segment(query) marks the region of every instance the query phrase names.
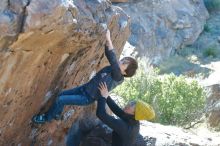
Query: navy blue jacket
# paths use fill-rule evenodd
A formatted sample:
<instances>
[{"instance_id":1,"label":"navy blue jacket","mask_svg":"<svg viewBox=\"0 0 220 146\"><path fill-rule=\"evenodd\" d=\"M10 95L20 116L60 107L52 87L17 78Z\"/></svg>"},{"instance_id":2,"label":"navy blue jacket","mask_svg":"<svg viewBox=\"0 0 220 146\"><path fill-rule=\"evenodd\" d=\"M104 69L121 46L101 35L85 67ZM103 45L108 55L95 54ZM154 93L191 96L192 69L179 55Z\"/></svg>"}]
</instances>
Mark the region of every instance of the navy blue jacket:
<instances>
[{"instance_id":1,"label":"navy blue jacket","mask_svg":"<svg viewBox=\"0 0 220 146\"><path fill-rule=\"evenodd\" d=\"M112 111L114 113L120 118L118 119L117 119L112 116L107 114L105 108L106 100L104 97L100 97L98 100L97 112L96 113L97 117L104 123L110 127L113 131L112 136L112 146L132 146L134 143L139 133L140 125L139 121L137 121L134 119L134 115L132 115L125 113L109 96L107 99L107 103L109 107Z\"/></svg>"},{"instance_id":2,"label":"navy blue jacket","mask_svg":"<svg viewBox=\"0 0 220 146\"><path fill-rule=\"evenodd\" d=\"M99 83L104 82L106 82L109 92L110 91L116 87L116 86L120 84L124 81L124 77L121 73L121 71L116 57L115 50L109 50L107 46L105 46L105 54L110 64L110 66L107 66L102 69L87 83L82 86L87 95L88 95L91 97L96 99L101 96L100 92L98 88L99 87Z\"/></svg>"}]
</instances>

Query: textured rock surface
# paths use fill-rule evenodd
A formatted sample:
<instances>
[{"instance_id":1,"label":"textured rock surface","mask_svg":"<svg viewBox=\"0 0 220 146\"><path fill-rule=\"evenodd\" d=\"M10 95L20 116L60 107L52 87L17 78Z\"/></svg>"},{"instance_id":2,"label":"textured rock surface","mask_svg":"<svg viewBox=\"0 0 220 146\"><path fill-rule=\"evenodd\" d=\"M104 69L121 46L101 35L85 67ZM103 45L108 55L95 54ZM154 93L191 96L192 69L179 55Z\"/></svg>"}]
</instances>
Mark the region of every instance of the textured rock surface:
<instances>
[{"instance_id":1,"label":"textured rock surface","mask_svg":"<svg viewBox=\"0 0 220 146\"><path fill-rule=\"evenodd\" d=\"M33 115L39 112L39 110L49 104L48 100L53 100L55 92L59 89L69 88L87 82L90 76L103 66L106 62L105 58L103 54L104 50L105 32L106 24L112 32L113 43L119 54L129 35L129 17L119 8L112 6L109 1L103 0L76 0L72 1L66 0L53 0L49 1L41 0L34 0L30 1L26 0L4 0L0 2L0 99L0 145L31 145L31 143L37 145L64 145L65 136L74 119L87 116L85 114L92 116L91 111L94 111L94 104L86 108L80 107L66 107L65 120L62 122L53 122L40 127L34 127L30 124L30 120Z\"/></svg>"},{"instance_id":2,"label":"textured rock surface","mask_svg":"<svg viewBox=\"0 0 220 146\"><path fill-rule=\"evenodd\" d=\"M31 117L42 109L43 112L55 97L54 95L60 89L69 88L84 83L97 71L106 63L103 55L104 35L104 30L107 24L111 31L113 42L119 53L124 45L129 33L129 18L120 8L112 6L108 0L53 0L49 1L41 0L2 0L0 3L0 119L0 145L37 145L60 146L65 145L69 129L74 122L90 121L87 128L93 127L99 123L94 117L95 105L84 107L65 107L64 120L50 123L43 126L35 126L30 123ZM132 18L132 35L130 39L130 43L136 46L144 56L150 57L155 64L176 49L187 44L189 44L195 40L203 28L203 24L208 15L201 0L186 0L182 1L172 0L155 0L151 1L143 0L129 0L128 4L120 4ZM167 129L158 136L154 135L155 130L155 126L146 125L153 128L141 131L145 145L149 140L151 144L155 144L155 137L157 137L156 143L165 137L175 136L176 130L168 136L167 132L171 129ZM199 141L199 145L210 141L209 137L205 137L203 141ZM95 140L90 137L90 142ZM211 140L211 144L216 144ZM142 146L139 142L138 146ZM182 142L178 145L183 145Z\"/></svg>"},{"instance_id":3,"label":"textured rock surface","mask_svg":"<svg viewBox=\"0 0 220 146\"><path fill-rule=\"evenodd\" d=\"M204 5L203 0L186 0L182 1L176 0L136 0L130 0L129 3L120 3L115 5L122 7L125 10L127 14L131 16L131 35L128 41L138 49L139 55L147 57L149 61L156 64L163 59L167 57L178 49L186 45L191 44L194 42L202 31L205 22L208 17L208 13Z\"/></svg>"},{"instance_id":4,"label":"textured rock surface","mask_svg":"<svg viewBox=\"0 0 220 146\"><path fill-rule=\"evenodd\" d=\"M128 2L128 0L110 0L113 2Z\"/></svg>"},{"instance_id":5,"label":"textured rock surface","mask_svg":"<svg viewBox=\"0 0 220 146\"><path fill-rule=\"evenodd\" d=\"M216 84L209 87L209 93L210 93L207 99L207 113L208 121L211 127L220 127L220 84Z\"/></svg>"}]
</instances>

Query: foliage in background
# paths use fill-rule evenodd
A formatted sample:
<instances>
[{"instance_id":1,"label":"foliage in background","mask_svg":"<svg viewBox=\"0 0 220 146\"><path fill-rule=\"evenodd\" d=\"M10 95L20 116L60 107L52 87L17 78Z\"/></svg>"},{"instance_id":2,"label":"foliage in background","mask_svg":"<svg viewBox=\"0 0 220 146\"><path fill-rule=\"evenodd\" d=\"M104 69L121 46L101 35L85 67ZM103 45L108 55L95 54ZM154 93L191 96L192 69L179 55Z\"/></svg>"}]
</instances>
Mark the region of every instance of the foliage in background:
<instances>
[{"instance_id":1,"label":"foliage in background","mask_svg":"<svg viewBox=\"0 0 220 146\"><path fill-rule=\"evenodd\" d=\"M124 98L125 102L135 99L140 99L146 102L152 104L157 114L156 122L162 123L163 124L167 124L183 126L188 124L201 116L203 112L204 106L204 101L205 97L202 87L198 85L197 81L191 80L193 81L189 81L183 76L178 77L172 74L169 75L159 76L157 70L153 70L146 73L143 69L139 69L136 75L130 79L126 79L124 83L116 88L113 92Z\"/></svg>"},{"instance_id":2,"label":"foliage in background","mask_svg":"<svg viewBox=\"0 0 220 146\"><path fill-rule=\"evenodd\" d=\"M220 0L204 0L205 5L206 7L209 11L213 11L220 10Z\"/></svg>"},{"instance_id":3,"label":"foliage in background","mask_svg":"<svg viewBox=\"0 0 220 146\"><path fill-rule=\"evenodd\" d=\"M211 30L210 26L206 23L204 26L204 31L207 32L211 32Z\"/></svg>"},{"instance_id":4,"label":"foliage in background","mask_svg":"<svg viewBox=\"0 0 220 146\"><path fill-rule=\"evenodd\" d=\"M204 50L203 55L206 57L211 57L216 58L218 54L218 51L217 47L213 46L210 47Z\"/></svg>"}]
</instances>

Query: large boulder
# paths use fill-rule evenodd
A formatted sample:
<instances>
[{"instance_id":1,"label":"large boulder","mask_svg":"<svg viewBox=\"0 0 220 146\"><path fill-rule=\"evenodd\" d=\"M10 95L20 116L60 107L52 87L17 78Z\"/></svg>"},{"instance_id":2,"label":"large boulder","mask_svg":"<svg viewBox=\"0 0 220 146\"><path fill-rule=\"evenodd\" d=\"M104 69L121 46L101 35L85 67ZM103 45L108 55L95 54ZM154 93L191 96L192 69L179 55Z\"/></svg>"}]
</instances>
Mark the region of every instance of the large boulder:
<instances>
[{"instance_id":1,"label":"large boulder","mask_svg":"<svg viewBox=\"0 0 220 146\"><path fill-rule=\"evenodd\" d=\"M112 34L112 40L118 54L120 53L129 35L129 27L130 23L129 18L120 8L111 5L110 1L104 0L76 0L72 1L66 0L52 0L48 1L42 0L4 0L0 2L0 85L0 113L1 117L0 124L0 145L65 145L65 136L73 121L88 116L93 117L92 111L94 111L94 105L87 107L66 107L64 114L64 122L54 122L38 127L31 124L31 117L42 109L42 111L49 107L50 101L54 100L56 93L61 89L65 89L82 84L88 81L91 76L107 63L104 54L105 31L108 26Z\"/></svg>"},{"instance_id":2,"label":"large boulder","mask_svg":"<svg viewBox=\"0 0 220 146\"><path fill-rule=\"evenodd\" d=\"M131 35L129 39L130 44L136 47L140 57L145 57L150 63L157 64L172 54L177 50L185 46L193 43L197 39L199 35L202 31L205 23L209 15L204 5L203 0L185 0L181 1L177 0L131 0L127 3L122 3L114 4L121 7L125 10L127 14L131 16Z\"/></svg>"},{"instance_id":3,"label":"large boulder","mask_svg":"<svg viewBox=\"0 0 220 146\"><path fill-rule=\"evenodd\" d=\"M206 102L207 100L206 107L207 105L206 109L206 113L208 120L208 122L211 127L215 127L216 128L220 127L220 84L214 84L216 85L212 85L208 87L207 86L208 92L209 93Z\"/></svg>"}]
</instances>

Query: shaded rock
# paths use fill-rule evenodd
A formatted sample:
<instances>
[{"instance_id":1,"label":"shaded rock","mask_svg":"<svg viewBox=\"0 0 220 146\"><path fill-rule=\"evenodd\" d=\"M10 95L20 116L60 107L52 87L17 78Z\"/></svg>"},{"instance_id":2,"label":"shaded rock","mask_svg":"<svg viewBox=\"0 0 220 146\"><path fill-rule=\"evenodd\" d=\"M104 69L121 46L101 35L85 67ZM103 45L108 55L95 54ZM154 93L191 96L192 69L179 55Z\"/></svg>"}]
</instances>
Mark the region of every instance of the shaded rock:
<instances>
[{"instance_id":1,"label":"shaded rock","mask_svg":"<svg viewBox=\"0 0 220 146\"><path fill-rule=\"evenodd\" d=\"M217 136L210 138L211 137L208 133L207 135L197 134L189 130L189 131L179 128L171 126L164 126L159 124L146 122L142 122L140 129L140 135L137 136L135 144L132 146L205 146L203 145L210 146L216 146L220 144L220 142ZM82 145L85 146L110 146L111 144L111 139L106 139L106 137L111 137L111 133L108 129L107 127L102 124L99 124L99 125L93 128L90 133L87 134L82 141Z\"/></svg>"},{"instance_id":2,"label":"shaded rock","mask_svg":"<svg viewBox=\"0 0 220 146\"><path fill-rule=\"evenodd\" d=\"M219 35L217 39L218 41L220 44L220 37Z\"/></svg>"},{"instance_id":3,"label":"shaded rock","mask_svg":"<svg viewBox=\"0 0 220 146\"><path fill-rule=\"evenodd\" d=\"M65 121L57 121L40 126L32 125L31 119L34 114L45 111L56 97L57 91L79 85L88 81L91 74L96 72L107 63L104 55L105 31L107 27L111 30L113 43L117 53L120 53L129 35L129 27L130 23L129 18L120 8L111 5L110 1L102 0L96 0L92 1L84 0L76 0L72 1L66 0L54 0L50 1L40 0L34 0L30 1L24 0L9 0L11 1L2 0L0 7L0 88L0 113L1 117L0 126L1 132L0 145L65 145L65 138L72 123L76 119L82 119L87 116L94 117L93 113L95 106L93 105L86 107L66 107L64 113L66 116Z\"/></svg>"},{"instance_id":4,"label":"shaded rock","mask_svg":"<svg viewBox=\"0 0 220 146\"><path fill-rule=\"evenodd\" d=\"M115 5L122 7L131 17L131 35L129 39L131 45L135 46L139 53L139 57L145 57L151 61L152 63L157 64L163 59L168 57L172 54L177 50L187 45L192 44L196 40L203 29L205 22L208 17L208 13L204 5L203 0L195 0L197 1L187 0L182 1L174 0L151 0L153 1L145 0L141 0L137 1L131 1L128 3L120 3Z\"/></svg>"},{"instance_id":5,"label":"shaded rock","mask_svg":"<svg viewBox=\"0 0 220 146\"><path fill-rule=\"evenodd\" d=\"M207 108L206 108L207 110L207 114L206 112L208 120L208 121L211 127L219 127L220 125L220 84L217 84L207 87L209 91L208 90L209 94L207 98L207 102L206 104Z\"/></svg>"},{"instance_id":6,"label":"shaded rock","mask_svg":"<svg viewBox=\"0 0 220 146\"><path fill-rule=\"evenodd\" d=\"M87 136L86 134L86 138L82 140L82 144L80 145L85 146L111 146L111 135L112 137L111 132L112 132L111 129L104 125L100 125L102 124L98 125L91 130L91 131Z\"/></svg>"},{"instance_id":7,"label":"shaded rock","mask_svg":"<svg viewBox=\"0 0 220 146\"><path fill-rule=\"evenodd\" d=\"M78 145L84 138L89 132L91 137L95 137L95 135L91 132L93 128L98 126L96 125L99 125L100 121L91 116L87 116L86 118L80 119L79 119L75 122L74 123L69 130L68 133L66 140L66 142L67 146ZM109 133L104 131L102 131L106 129L102 129L101 132L99 129L99 134L105 134L101 136L103 137L101 138L105 139L107 138L105 133ZM102 143L103 145L103 140L99 142L96 138L96 141L92 141L93 144L97 144L97 146L98 146L98 143ZM85 142L84 144L81 143L81 145L88 145L86 144L89 142ZM88 139L91 140L91 139L92 138Z\"/></svg>"},{"instance_id":8,"label":"shaded rock","mask_svg":"<svg viewBox=\"0 0 220 146\"><path fill-rule=\"evenodd\" d=\"M86 137L82 140L81 145L84 146L111 146L112 140L111 142L112 130L105 125L101 123L100 124L93 128L89 134L84 136ZM154 146L156 141L156 138L148 137L149 136L143 137L142 135L138 135L135 144L132 146Z\"/></svg>"}]
</instances>

